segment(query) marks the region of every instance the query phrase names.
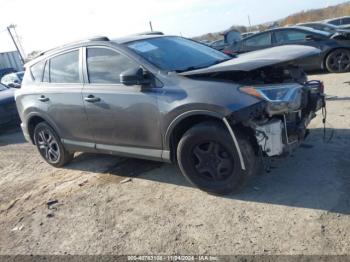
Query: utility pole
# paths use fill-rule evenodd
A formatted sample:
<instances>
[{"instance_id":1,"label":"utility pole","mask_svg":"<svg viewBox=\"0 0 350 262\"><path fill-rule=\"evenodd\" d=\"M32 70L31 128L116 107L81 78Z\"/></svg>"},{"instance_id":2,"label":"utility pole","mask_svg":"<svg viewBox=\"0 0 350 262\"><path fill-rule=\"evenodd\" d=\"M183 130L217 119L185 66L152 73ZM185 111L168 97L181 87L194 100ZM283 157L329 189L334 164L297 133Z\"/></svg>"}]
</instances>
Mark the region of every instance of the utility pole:
<instances>
[{"instance_id":1,"label":"utility pole","mask_svg":"<svg viewBox=\"0 0 350 262\"><path fill-rule=\"evenodd\" d=\"M150 20L149 23L151 32L153 32L152 22Z\"/></svg>"},{"instance_id":2,"label":"utility pole","mask_svg":"<svg viewBox=\"0 0 350 262\"><path fill-rule=\"evenodd\" d=\"M249 14L248 16L249 28L249 32L250 32L252 28L251 27L251 22Z\"/></svg>"},{"instance_id":3,"label":"utility pole","mask_svg":"<svg viewBox=\"0 0 350 262\"><path fill-rule=\"evenodd\" d=\"M17 45L17 41L16 41L14 36L11 31L11 29L15 29L16 25L12 25L14 24L10 25L7 28L9 34L19 54L21 60L24 65L25 62L20 49L18 43Z\"/></svg>"}]
</instances>

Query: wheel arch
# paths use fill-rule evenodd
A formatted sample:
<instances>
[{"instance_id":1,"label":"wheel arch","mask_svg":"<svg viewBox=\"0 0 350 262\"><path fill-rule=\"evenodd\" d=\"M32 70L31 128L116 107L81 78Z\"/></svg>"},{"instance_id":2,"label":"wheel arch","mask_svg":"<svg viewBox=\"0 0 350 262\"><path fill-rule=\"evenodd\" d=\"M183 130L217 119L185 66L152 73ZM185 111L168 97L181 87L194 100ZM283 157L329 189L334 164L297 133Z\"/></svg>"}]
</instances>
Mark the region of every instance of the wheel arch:
<instances>
[{"instance_id":1,"label":"wheel arch","mask_svg":"<svg viewBox=\"0 0 350 262\"><path fill-rule=\"evenodd\" d=\"M167 129L165 137L164 146L166 150L169 150L170 154L170 160L175 163L176 159L176 152L177 146L183 134L192 127L197 124L206 121L214 121L224 126L224 124L222 120L225 116L219 113L213 111L201 110L194 110L183 113L175 118L170 124Z\"/></svg>"},{"instance_id":2,"label":"wheel arch","mask_svg":"<svg viewBox=\"0 0 350 262\"><path fill-rule=\"evenodd\" d=\"M31 142L34 144L35 144L34 136L34 132L35 128L38 124L42 122L46 122L48 124L57 132L57 128L45 117L39 114L37 114L33 113L35 114L30 115L26 124L27 126L27 127Z\"/></svg>"}]
</instances>

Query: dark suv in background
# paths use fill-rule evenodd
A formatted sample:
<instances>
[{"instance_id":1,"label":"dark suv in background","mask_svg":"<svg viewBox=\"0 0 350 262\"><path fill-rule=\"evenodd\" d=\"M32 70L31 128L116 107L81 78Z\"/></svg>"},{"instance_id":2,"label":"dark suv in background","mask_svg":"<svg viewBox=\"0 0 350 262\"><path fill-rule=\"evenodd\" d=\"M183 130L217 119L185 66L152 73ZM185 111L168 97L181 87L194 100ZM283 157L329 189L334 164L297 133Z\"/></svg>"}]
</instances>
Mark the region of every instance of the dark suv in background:
<instances>
[{"instance_id":1,"label":"dark suv in background","mask_svg":"<svg viewBox=\"0 0 350 262\"><path fill-rule=\"evenodd\" d=\"M284 46L251 53L232 58L207 46L177 36L137 35L112 41L105 37L91 39L67 45L44 53L26 65L26 70L21 89L16 91L16 103L22 121L21 125L26 139L36 145L42 157L53 166L60 167L68 163L76 151L107 153L167 162L178 163L183 174L194 184L205 191L224 194L237 190L259 168L262 157L273 157L285 155L299 144L307 134L307 126L317 111L324 105L323 86L318 82L307 82L305 74L294 64L298 59L319 54L319 49L302 46Z\"/></svg>"}]
</instances>

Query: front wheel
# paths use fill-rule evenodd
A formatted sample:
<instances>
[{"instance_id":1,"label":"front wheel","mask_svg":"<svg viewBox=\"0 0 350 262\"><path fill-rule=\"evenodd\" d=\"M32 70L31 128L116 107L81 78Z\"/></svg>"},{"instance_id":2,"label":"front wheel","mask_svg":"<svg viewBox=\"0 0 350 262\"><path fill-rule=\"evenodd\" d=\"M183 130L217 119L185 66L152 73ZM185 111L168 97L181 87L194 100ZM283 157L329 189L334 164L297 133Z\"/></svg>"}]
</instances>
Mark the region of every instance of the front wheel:
<instances>
[{"instance_id":1,"label":"front wheel","mask_svg":"<svg viewBox=\"0 0 350 262\"><path fill-rule=\"evenodd\" d=\"M185 133L178 144L177 153L178 164L185 177L193 184L204 191L216 194L228 194L238 191L251 175L257 170L258 160L253 149L252 144L247 138L236 134L246 168L246 170L242 170L237 148L236 148L232 138L225 126L219 124L214 122L206 122L194 126Z\"/></svg>"},{"instance_id":2,"label":"front wheel","mask_svg":"<svg viewBox=\"0 0 350 262\"><path fill-rule=\"evenodd\" d=\"M59 137L53 129L45 122L41 122L35 127L34 134L34 140L40 154L44 158L46 162L55 167L61 167L70 162L73 158L73 154L67 151L64 147Z\"/></svg>"},{"instance_id":3,"label":"front wheel","mask_svg":"<svg viewBox=\"0 0 350 262\"><path fill-rule=\"evenodd\" d=\"M327 70L332 73L341 73L346 72L350 70L350 51L345 49L339 49L332 51L327 57L325 63Z\"/></svg>"}]
</instances>

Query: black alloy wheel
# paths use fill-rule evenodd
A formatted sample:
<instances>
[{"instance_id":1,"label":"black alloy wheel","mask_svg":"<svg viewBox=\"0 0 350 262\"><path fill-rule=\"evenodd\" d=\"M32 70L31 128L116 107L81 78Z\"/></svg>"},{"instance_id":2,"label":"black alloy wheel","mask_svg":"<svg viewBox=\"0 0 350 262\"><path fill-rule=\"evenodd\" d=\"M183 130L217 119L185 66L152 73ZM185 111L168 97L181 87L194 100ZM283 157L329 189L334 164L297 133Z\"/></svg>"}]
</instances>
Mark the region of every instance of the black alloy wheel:
<instances>
[{"instance_id":1,"label":"black alloy wheel","mask_svg":"<svg viewBox=\"0 0 350 262\"><path fill-rule=\"evenodd\" d=\"M346 72L350 70L350 51L345 49L337 49L329 54L326 59L326 66L328 70L329 71L333 73L341 73Z\"/></svg>"},{"instance_id":2,"label":"black alloy wheel","mask_svg":"<svg viewBox=\"0 0 350 262\"><path fill-rule=\"evenodd\" d=\"M234 160L232 154L222 145L218 142L214 141L209 141L200 143L194 146L193 151L193 163L198 174L204 178L212 181L223 181L227 179L231 174L233 170L234 166Z\"/></svg>"},{"instance_id":3,"label":"black alloy wheel","mask_svg":"<svg viewBox=\"0 0 350 262\"><path fill-rule=\"evenodd\" d=\"M255 174L259 165L257 156L249 139L236 130L237 142L241 148L237 148L227 128L219 122L213 122L209 121L197 124L187 130L180 140L177 147L177 162L184 176L194 185L206 192L217 194L229 194L234 192L238 192L251 176ZM239 149L245 164L245 169L242 168L239 153Z\"/></svg>"}]
</instances>

